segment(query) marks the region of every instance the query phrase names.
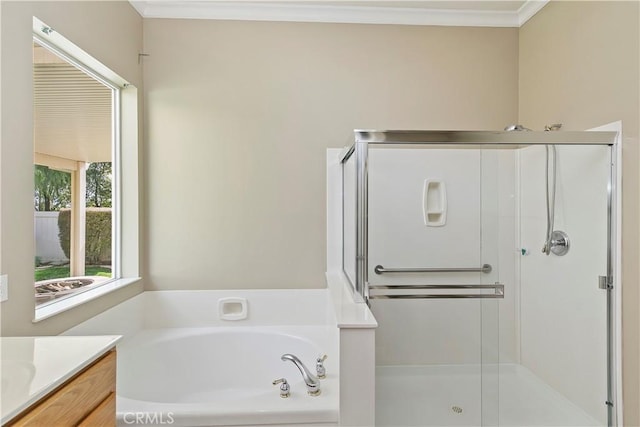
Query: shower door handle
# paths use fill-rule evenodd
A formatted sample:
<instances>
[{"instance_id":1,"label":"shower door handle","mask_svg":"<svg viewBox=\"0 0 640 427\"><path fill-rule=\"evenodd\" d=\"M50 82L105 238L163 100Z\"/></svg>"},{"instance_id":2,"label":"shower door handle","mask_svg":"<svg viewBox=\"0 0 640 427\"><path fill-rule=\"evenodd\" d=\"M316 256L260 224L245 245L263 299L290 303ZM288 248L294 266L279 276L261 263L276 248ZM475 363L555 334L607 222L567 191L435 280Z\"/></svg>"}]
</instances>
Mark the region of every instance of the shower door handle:
<instances>
[{"instance_id":1,"label":"shower door handle","mask_svg":"<svg viewBox=\"0 0 640 427\"><path fill-rule=\"evenodd\" d=\"M480 289L493 290L493 293L456 293L446 294L398 293L376 294L370 294L368 299L456 299L469 298L492 299L504 299L504 285L497 282L493 284L469 284L447 285L369 285L369 291L406 290L448 290L471 289Z\"/></svg>"}]
</instances>

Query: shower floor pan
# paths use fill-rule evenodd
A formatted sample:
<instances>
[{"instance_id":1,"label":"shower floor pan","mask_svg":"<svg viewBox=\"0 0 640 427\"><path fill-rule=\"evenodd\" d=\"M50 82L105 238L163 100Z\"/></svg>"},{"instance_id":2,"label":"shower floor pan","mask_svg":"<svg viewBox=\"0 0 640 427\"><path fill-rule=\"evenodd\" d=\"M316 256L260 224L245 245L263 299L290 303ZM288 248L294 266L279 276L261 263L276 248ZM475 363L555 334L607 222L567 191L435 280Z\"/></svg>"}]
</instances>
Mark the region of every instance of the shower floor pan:
<instances>
[{"instance_id":1,"label":"shower floor pan","mask_svg":"<svg viewBox=\"0 0 640 427\"><path fill-rule=\"evenodd\" d=\"M478 365L430 365L426 366L379 366L376 370L376 427L429 426L481 426L481 383ZM598 422L581 409L520 365L500 364L499 402L485 402L485 408L499 412L498 416L488 413L485 419L488 425L541 427L546 426L600 426L605 424ZM485 387L494 392L486 394L488 399L493 399L498 388L494 377L485 378Z\"/></svg>"}]
</instances>

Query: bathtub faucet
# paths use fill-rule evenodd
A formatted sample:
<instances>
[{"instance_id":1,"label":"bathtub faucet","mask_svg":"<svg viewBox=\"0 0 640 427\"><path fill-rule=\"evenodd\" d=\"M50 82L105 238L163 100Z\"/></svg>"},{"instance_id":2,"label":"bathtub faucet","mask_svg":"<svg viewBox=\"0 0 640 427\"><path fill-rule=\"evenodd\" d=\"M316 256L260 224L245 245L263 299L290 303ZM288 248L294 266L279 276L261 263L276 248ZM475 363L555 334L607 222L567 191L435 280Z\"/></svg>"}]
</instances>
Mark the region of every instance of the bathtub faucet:
<instances>
[{"instance_id":1,"label":"bathtub faucet","mask_svg":"<svg viewBox=\"0 0 640 427\"><path fill-rule=\"evenodd\" d=\"M290 361L298 368L302 375L307 388L308 394L312 396L318 396L320 393L320 382L318 378L312 374L310 372L305 365L301 362L299 358L292 354L284 354L281 358L282 361Z\"/></svg>"}]
</instances>

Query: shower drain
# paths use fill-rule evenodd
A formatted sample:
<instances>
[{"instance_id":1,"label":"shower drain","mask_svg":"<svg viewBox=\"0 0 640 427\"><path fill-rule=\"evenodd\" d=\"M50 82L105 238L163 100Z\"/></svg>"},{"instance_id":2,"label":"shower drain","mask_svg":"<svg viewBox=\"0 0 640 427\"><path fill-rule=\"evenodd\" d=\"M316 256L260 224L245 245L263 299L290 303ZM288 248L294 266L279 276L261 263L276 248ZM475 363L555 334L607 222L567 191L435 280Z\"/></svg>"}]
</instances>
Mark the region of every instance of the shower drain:
<instances>
[{"instance_id":1,"label":"shower drain","mask_svg":"<svg viewBox=\"0 0 640 427\"><path fill-rule=\"evenodd\" d=\"M461 407L457 406L452 406L452 408L451 408L454 413L460 414L464 411L463 410Z\"/></svg>"}]
</instances>

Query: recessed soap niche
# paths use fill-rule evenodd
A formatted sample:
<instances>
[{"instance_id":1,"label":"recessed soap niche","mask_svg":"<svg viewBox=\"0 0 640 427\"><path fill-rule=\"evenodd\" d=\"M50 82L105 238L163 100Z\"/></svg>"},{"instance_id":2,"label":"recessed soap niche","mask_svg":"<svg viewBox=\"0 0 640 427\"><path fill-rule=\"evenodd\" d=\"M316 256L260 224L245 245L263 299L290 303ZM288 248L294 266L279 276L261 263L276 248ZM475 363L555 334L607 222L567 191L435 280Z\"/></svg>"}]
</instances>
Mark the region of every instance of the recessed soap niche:
<instances>
[{"instance_id":1,"label":"recessed soap niche","mask_svg":"<svg viewBox=\"0 0 640 427\"><path fill-rule=\"evenodd\" d=\"M439 179L427 179L424 181L423 192L423 217L425 225L431 227L438 227L446 225L447 209L447 203L446 186L444 181Z\"/></svg>"},{"instance_id":2,"label":"recessed soap niche","mask_svg":"<svg viewBox=\"0 0 640 427\"><path fill-rule=\"evenodd\" d=\"M248 314L248 304L246 298L231 297L226 298L222 298L218 300L218 310L220 319L225 320L243 320L247 318Z\"/></svg>"}]
</instances>

